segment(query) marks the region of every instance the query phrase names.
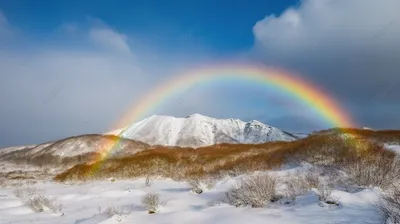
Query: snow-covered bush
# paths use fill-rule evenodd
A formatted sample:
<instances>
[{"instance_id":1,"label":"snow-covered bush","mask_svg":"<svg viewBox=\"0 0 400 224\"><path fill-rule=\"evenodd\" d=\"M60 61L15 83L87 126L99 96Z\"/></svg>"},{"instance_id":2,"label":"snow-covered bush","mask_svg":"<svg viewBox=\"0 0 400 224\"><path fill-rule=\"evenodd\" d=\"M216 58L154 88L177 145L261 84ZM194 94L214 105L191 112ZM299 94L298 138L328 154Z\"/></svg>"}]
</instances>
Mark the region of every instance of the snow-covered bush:
<instances>
[{"instance_id":1,"label":"snow-covered bush","mask_svg":"<svg viewBox=\"0 0 400 224\"><path fill-rule=\"evenodd\" d=\"M319 184L319 173L315 170L311 170L304 175L304 179L309 189L310 188L316 188Z\"/></svg>"},{"instance_id":2,"label":"snow-covered bush","mask_svg":"<svg viewBox=\"0 0 400 224\"><path fill-rule=\"evenodd\" d=\"M121 222L126 218L126 214L125 216L124 211L122 207L118 207L110 206L110 207L106 209L106 211L107 215L111 217L115 217L115 219L117 222ZM102 209L98 210L101 211L101 210Z\"/></svg>"},{"instance_id":3,"label":"snow-covered bush","mask_svg":"<svg viewBox=\"0 0 400 224\"><path fill-rule=\"evenodd\" d=\"M332 190L333 190L331 186L324 184L319 184L317 187L317 191L319 198L320 201L327 201L331 195L332 194Z\"/></svg>"},{"instance_id":4,"label":"snow-covered bush","mask_svg":"<svg viewBox=\"0 0 400 224\"><path fill-rule=\"evenodd\" d=\"M13 191L14 194L25 202L25 204L35 212L42 212L46 210L49 210L56 213L56 212L60 212L62 209L62 205L54 203L53 201L48 198L44 196L40 190L34 187L27 185L29 186L16 187Z\"/></svg>"},{"instance_id":5,"label":"snow-covered bush","mask_svg":"<svg viewBox=\"0 0 400 224\"><path fill-rule=\"evenodd\" d=\"M203 192L204 190L208 190L212 188L215 184L216 180L216 178L209 176L201 178L192 178L187 181L192 191L198 194L204 193Z\"/></svg>"},{"instance_id":6,"label":"snow-covered bush","mask_svg":"<svg viewBox=\"0 0 400 224\"><path fill-rule=\"evenodd\" d=\"M291 199L292 200L294 200L297 196L304 195L308 192L313 188L317 188L320 182L319 173L316 169L311 169L304 172L299 171L293 174L288 175L284 178L283 183L286 187L285 196Z\"/></svg>"},{"instance_id":7,"label":"snow-covered bush","mask_svg":"<svg viewBox=\"0 0 400 224\"><path fill-rule=\"evenodd\" d=\"M352 158L345 160L342 164L342 169L347 175L349 181L359 186L376 186L384 189L390 187L395 181L400 180L400 160L397 158L393 158L392 159L390 155L386 155L382 153L382 155L370 155L368 156L364 155Z\"/></svg>"},{"instance_id":8,"label":"snow-covered bush","mask_svg":"<svg viewBox=\"0 0 400 224\"><path fill-rule=\"evenodd\" d=\"M14 195L19 198L20 198L30 197L35 195L40 191L36 188L31 186L17 186L13 191Z\"/></svg>"},{"instance_id":9,"label":"snow-covered bush","mask_svg":"<svg viewBox=\"0 0 400 224\"><path fill-rule=\"evenodd\" d=\"M333 188L328 184L324 184L320 183L317 187L317 192L319 199L319 205L322 207L335 207L339 205L339 199L336 197L332 196L332 192Z\"/></svg>"},{"instance_id":10,"label":"snow-covered bush","mask_svg":"<svg viewBox=\"0 0 400 224\"><path fill-rule=\"evenodd\" d=\"M146 174L145 185L146 187L150 187L152 183L151 180L151 176L149 173L147 176Z\"/></svg>"},{"instance_id":11,"label":"snow-covered bush","mask_svg":"<svg viewBox=\"0 0 400 224\"><path fill-rule=\"evenodd\" d=\"M106 209L106 213L110 216L118 215L122 215L123 214L123 210L121 208L113 207L115 206L111 206Z\"/></svg>"},{"instance_id":12,"label":"snow-covered bush","mask_svg":"<svg viewBox=\"0 0 400 224\"><path fill-rule=\"evenodd\" d=\"M46 210L49 210L56 213L56 212L60 212L62 210L62 206L55 203L46 197L42 195L38 194L38 195L31 196L26 202L26 205L31 208L34 212L42 212Z\"/></svg>"},{"instance_id":13,"label":"snow-covered bush","mask_svg":"<svg viewBox=\"0 0 400 224\"><path fill-rule=\"evenodd\" d=\"M161 203L159 194L155 193L148 193L142 197L141 201L143 206L148 210L149 214L152 214L158 211L159 206L160 208Z\"/></svg>"},{"instance_id":14,"label":"snow-covered bush","mask_svg":"<svg viewBox=\"0 0 400 224\"><path fill-rule=\"evenodd\" d=\"M296 176L290 176L284 183L286 187L285 195L289 198L293 200L298 196L306 194L310 189L311 189L309 185L306 181L303 175L300 175Z\"/></svg>"},{"instance_id":15,"label":"snow-covered bush","mask_svg":"<svg viewBox=\"0 0 400 224\"><path fill-rule=\"evenodd\" d=\"M241 167L237 166L235 166L226 173L231 177L236 177L240 175L245 173L245 169Z\"/></svg>"},{"instance_id":16,"label":"snow-covered bush","mask_svg":"<svg viewBox=\"0 0 400 224\"><path fill-rule=\"evenodd\" d=\"M13 191L14 195L19 198L23 197L23 193L24 193L21 187L17 186L19 187L16 187Z\"/></svg>"},{"instance_id":17,"label":"snow-covered bush","mask_svg":"<svg viewBox=\"0 0 400 224\"><path fill-rule=\"evenodd\" d=\"M265 174L263 175L258 175L243 179L238 182L223 195L222 200L227 203L236 206L245 206L249 205L253 207L262 207L277 198L275 187L276 185L276 178Z\"/></svg>"},{"instance_id":18,"label":"snow-covered bush","mask_svg":"<svg viewBox=\"0 0 400 224\"><path fill-rule=\"evenodd\" d=\"M97 209L97 213L94 213L92 217L95 217L101 214L102 212L102 208L100 205Z\"/></svg>"},{"instance_id":19,"label":"snow-covered bush","mask_svg":"<svg viewBox=\"0 0 400 224\"><path fill-rule=\"evenodd\" d=\"M385 193L381 194L379 202L377 203L375 207L379 209L382 213L384 219L384 223L387 224L395 224L400 223L400 189L398 188L394 188L392 192Z\"/></svg>"}]
</instances>

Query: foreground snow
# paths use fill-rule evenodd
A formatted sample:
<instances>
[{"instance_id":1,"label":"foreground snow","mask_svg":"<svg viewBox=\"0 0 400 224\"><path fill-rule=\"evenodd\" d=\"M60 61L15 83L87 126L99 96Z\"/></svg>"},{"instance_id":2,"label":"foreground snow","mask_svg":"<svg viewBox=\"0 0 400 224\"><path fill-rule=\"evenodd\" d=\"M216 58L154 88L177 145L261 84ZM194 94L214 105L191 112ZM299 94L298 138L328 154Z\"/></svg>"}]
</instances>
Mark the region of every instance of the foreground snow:
<instances>
[{"instance_id":1,"label":"foreground snow","mask_svg":"<svg viewBox=\"0 0 400 224\"><path fill-rule=\"evenodd\" d=\"M212 203L240 177L232 178L227 178L218 182L214 188L201 194L192 193L187 183L163 179L154 180L150 186L146 188L144 179L88 182L89 183L70 185L51 182L47 183L40 183L33 186L40 189L42 194L51 199L56 204L62 205L62 211L55 213L48 211L35 213L23 203L23 199L17 198L14 194L12 188L0 188L0 223L31 223L58 224L65 223L88 224L101 223L105 224L126 223L138 223L142 224L149 223L208 223L236 224L251 223L305 223L309 224L314 223L318 224L325 223L380 223L380 217L371 205L377 198L377 189L367 189L354 193L339 191L334 191L333 196L338 197L341 205L335 208L320 207L318 197L313 191L303 196L298 197L294 205L287 205L277 202L264 208L236 207L224 204L212 205ZM159 193L161 198L165 203L157 214L148 214L141 204L141 197L150 192ZM111 216L105 211L111 207L121 210L123 214ZM287 169L274 174L283 175L295 169Z\"/></svg>"}]
</instances>

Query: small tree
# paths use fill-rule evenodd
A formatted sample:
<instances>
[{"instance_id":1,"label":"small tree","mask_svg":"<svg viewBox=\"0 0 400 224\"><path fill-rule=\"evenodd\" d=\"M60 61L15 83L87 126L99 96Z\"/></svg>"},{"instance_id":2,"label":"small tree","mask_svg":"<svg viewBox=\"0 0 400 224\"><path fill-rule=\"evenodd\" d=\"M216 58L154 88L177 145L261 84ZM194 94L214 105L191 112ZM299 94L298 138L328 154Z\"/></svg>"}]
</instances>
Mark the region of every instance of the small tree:
<instances>
[{"instance_id":1,"label":"small tree","mask_svg":"<svg viewBox=\"0 0 400 224\"><path fill-rule=\"evenodd\" d=\"M146 174L145 185L146 187L150 187L152 183L151 182L151 176L149 173L147 176Z\"/></svg>"},{"instance_id":2,"label":"small tree","mask_svg":"<svg viewBox=\"0 0 400 224\"><path fill-rule=\"evenodd\" d=\"M253 207L262 207L272 201L276 200L276 193L275 189L276 183L276 178L272 177L268 175L256 175L242 180L233 187L231 188L224 194L223 199L226 202L237 207L249 205Z\"/></svg>"},{"instance_id":3,"label":"small tree","mask_svg":"<svg viewBox=\"0 0 400 224\"><path fill-rule=\"evenodd\" d=\"M334 207L339 205L338 198L332 196L332 192L333 188L328 184L319 184L317 188L317 192L319 199L319 205L322 207Z\"/></svg>"},{"instance_id":4,"label":"small tree","mask_svg":"<svg viewBox=\"0 0 400 224\"><path fill-rule=\"evenodd\" d=\"M209 177L198 178L194 178L190 179L187 181L192 191L198 194L204 193L202 192L207 189L211 189L215 184L216 181L214 177L208 176Z\"/></svg>"},{"instance_id":5,"label":"small tree","mask_svg":"<svg viewBox=\"0 0 400 224\"><path fill-rule=\"evenodd\" d=\"M109 207L106 211L106 213L111 217L115 217L115 219L117 222L121 222L125 219L127 215L124 214L124 209L121 207L116 207L113 206ZM101 209L98 211L101 212Z\"/></svg>"},{"instance_id":6,"label":"small tree","mask_svg":"<svg viewBox=\"0 0 400 224\"><path fill-rule=\"evenodd\" d=\"M26 205L31 208L34 212L42 212L46 210L44 209L47 209L55 213L58 212L60 212L62 210L62 206L54 203L54 202L42 195L35 195L31 197L26 201Z\"/></svg>"},{"instance_id":7,"label":"small tree","mask_svg":"<svg viewBox=\"0 0 400 224\"><path fill-rule=\"evenodd\" d=\"M141 201L143 206L147 209L149 214L152 214L157 212L159 207L161 203L159 194L155 193L147 193L147 194L143 196Z\"/></svg>"},{"instance_id":8,"label":"small tree","mask_svg":"<svg viewBox=\"0 0 400 224\"><path fill-rule=\"evenodd\" d=\"M381 212L383 216L385 224L391 224L400 223L400 189L398 188L394 188L392 192L386 193L380 195L380 199L376 206Z\"/></svg>"}]
</instances>

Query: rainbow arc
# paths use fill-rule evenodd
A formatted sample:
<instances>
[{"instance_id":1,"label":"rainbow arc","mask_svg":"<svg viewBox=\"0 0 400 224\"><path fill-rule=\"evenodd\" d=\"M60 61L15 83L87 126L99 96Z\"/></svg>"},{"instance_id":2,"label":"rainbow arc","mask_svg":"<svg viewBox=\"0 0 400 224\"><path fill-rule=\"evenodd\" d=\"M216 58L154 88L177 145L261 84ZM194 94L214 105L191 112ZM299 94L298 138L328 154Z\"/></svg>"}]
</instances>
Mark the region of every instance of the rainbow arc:
<instances>
[{"instance_id":1,"label":"rainbow arc","mask_svg":"<svg viewBox=\"0 0 400 224\"><path fill-rule=\"evenodd\" d=\"M277 94L283 94L294 101L311 108L331 127L354 127L356 126L347 112L339 104L334 98L324 92L311 82L300 77L281 70L274 69L253 65L223 65L221 66L210 67L203 69L195 70L191 72L187 72L157 86L149 92L136 103L132 107L123 118L118 121L114 128L126 127L148 116L156 109L171 98L189 89L195 85L198 86L227 81L236 81L248 85L260 85L277 92ZM105 144L100 151L101 156L100 160L106 158L108 154L112 152L118 143L118 139L114 142Z\"/></svg>"}]
</instances>

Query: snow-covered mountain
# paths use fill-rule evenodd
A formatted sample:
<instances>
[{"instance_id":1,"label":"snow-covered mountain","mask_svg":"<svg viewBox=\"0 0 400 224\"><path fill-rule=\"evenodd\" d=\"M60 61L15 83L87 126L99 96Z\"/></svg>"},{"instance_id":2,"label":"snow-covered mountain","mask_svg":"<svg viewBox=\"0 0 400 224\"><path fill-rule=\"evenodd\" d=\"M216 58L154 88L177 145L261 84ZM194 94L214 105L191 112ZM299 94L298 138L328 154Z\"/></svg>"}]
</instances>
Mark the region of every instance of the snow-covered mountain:
<instances>
[{"instance_id":1,"label":"snow-covered mountain","mask_svg":"<svg viewBox=\"0 0 400 224\"><path fill-rule=\"evenodd\" d=\"M90 161L92 156L113 147L110 156L117 157L121 157L131 155L144 150L152 148L152 145L191 147L196 148L221 143L251 143L255 144L271 141L290 141L300 138L295 135L288 133L254 120L249 122L245 122L237 119L218 119L205 116L198 114L194 114L183 118L177 118L170 116L152 116L134 124L126 128L112 131L102 134L92 134L77 136L37 145L33 145L0 149L0 161L10 161L27 162L36 164L51 163L70 163Z\"/></svg>"},{"instance_id":2,"label":"snow-covered mountain","mask_svg":"<svg viewBox=\"0 0 400 224\"><path fill-rule=\"evenodd\" d=\"M296 139L296 136L290 134L255 120L249 122L245 122L237 119L217 119L198 114L194 114L183 118L178 118L170 116L166 116L154 115L123 129L115 130L108 133L115 134L125 138L141 141L151 145L177 146L186 147L199 147L222 143L250 143L254 144L272 141L291 141Z\"/></svg>"}]
</instances>

